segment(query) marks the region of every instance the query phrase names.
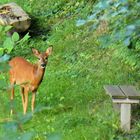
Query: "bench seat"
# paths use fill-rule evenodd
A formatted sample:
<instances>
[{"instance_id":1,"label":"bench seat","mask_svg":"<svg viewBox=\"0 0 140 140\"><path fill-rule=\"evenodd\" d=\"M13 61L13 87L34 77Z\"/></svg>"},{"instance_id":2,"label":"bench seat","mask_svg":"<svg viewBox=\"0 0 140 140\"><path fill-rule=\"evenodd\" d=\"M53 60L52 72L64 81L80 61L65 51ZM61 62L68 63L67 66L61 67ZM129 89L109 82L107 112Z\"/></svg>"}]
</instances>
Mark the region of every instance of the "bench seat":
<instances>
[{"instance_id":1,"label":"bench seat","mask_svg":"<svg viewBox=\"0 0 140 140\"><path fill-rule=\"evenodd\" d=\"M129 131L131 127L131 104L136 104L140 103L140 94L136 89L134 86L122 85L107 85L105 86L104 87L104 88L106 92L111 98L113 103L116 104L120 104L121 106L121 114L120 118L121 122L121 128L126 131Z\"/></svg>"}]
</instances>

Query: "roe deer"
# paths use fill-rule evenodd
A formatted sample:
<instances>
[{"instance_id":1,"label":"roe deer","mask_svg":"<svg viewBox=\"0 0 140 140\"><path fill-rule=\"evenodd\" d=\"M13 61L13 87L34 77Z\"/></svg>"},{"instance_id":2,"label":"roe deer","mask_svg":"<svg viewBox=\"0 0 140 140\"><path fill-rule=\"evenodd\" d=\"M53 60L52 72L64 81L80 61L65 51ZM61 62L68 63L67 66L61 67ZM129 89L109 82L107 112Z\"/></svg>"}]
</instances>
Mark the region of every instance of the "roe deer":
<instances>
[{"instance_id":1,"label":"roe deer","mask_svg":"<svg viewBox=\"0 0 140 140\"><path fill-rule=\"evenodd\" d=\"M52 47L49 47L46 51L46 52L41 53L37 50L36 49L32 49L33 54L39 59L37 64L34 64L36 65L30 63L23 58L21 57L16 57L12 59L9 63L10 67L10 76L11 92L11 101L13 101L14 97L14 85L16 84L20 85L21 89L22 100L23 108L23 113L26 114L28 103L28 93L29 91L32 92L32 96L31 107L32 112L34 111L34 107L35 101L36 92L39 86L42 81L44 74L45 70L48 60L49 55L52 53ZM11 115L13 111L13 110L11 107Z\"/></svg>"}]
</instances>

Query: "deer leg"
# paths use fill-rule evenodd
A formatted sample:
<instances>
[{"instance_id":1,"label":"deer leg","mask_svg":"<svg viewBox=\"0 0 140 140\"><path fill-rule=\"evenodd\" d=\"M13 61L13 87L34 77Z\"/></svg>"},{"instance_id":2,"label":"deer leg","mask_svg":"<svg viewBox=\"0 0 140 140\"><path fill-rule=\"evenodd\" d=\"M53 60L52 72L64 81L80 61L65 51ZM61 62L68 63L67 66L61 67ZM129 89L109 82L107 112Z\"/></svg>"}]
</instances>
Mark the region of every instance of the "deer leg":
<instances>
[{"instance_id":1,"label":"deer leg","mask_svg":"<svg viewBox=\"0 0 140 140\"><path fill-rule=\"evenodd\" d=\"M28 101L28 92L29 90L25 88L24 96L25 96L24 109L24 113L23 111L24 115L25 115L27 111Z\"/></svg>"},{"instance_id":2,"label":"deer leg","mask_svg":"<svg viewBox=\"0 0 140 140\"><path fill-rule=\"evenodd\" d=\"M11 102L11 116L13 113L14 104L13 106L14 95L14 83L12 83L11 86L11 94L10 98Z\"/></svg>"},{"instance_id":3,"label":"deer leg","mask_svg":"<svg viewBox=\"0 0 140 140\"><path fill-rule=\"evenodd\" d=\"M34 108L35 102L36 92L34 92L32 93L32 97L31 108L32 112L34 112Z\"/></svg>"},{"instance_id":4,"label":"deer leg","mask_svg":"<svg viewBox=\"0 0 140 140\"><path fill-rule=\"evenodd\" d=\"M24 111L25 102L25 98L24 87L21 87L21 91L22 101L23 109Z\"/></svg>"}]
</instances>

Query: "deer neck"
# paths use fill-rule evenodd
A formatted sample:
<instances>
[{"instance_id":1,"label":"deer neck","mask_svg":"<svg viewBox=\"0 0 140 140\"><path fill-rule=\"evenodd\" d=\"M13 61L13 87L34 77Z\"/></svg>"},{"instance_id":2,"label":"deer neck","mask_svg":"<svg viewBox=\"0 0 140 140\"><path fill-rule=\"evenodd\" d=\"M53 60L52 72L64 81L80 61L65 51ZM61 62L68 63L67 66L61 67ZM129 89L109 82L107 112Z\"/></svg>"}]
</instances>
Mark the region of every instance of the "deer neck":
<instances>
[{"instance_id":1,"label":"deer neck","mask_svg":"<svg viewBox=\"0 0 140 140\"><path fill-rule=\"evenodd\" d=\"M45 68L40 68L42 67L38 64L36 65L35 66L35 76L37 84L38 83L42 83L40 82L44 79L43 78L45 72Z\"/></svg>"}]
</instances>

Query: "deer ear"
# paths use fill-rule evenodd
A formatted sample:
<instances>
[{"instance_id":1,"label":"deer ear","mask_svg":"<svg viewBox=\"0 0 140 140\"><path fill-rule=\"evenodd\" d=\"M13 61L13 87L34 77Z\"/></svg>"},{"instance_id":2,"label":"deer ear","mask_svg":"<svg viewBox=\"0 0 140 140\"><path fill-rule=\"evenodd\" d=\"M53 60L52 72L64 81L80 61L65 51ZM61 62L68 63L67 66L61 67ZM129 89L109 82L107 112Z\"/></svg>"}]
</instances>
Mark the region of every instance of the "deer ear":
<instances>
[{"instance_id":1,"label":"deer ear","mask_svg":"<svg viewBox=\"0 0 140 140\"><path fill-rule=\"evenodd\" d=\"M32 48L32 51L35 56L37 56L41 53L36 49Z\"/></svg>"},{"instance_id":2,"label":"deer ear","mask_svg":"<svg viewBox=\"0 0 140 140\"><path fill-rule=\"evenodd\" d=\"M46 51L47 56L48 55L51 55L52 51L52 47L49 47Z\"/></svg>"}]
</instances>

